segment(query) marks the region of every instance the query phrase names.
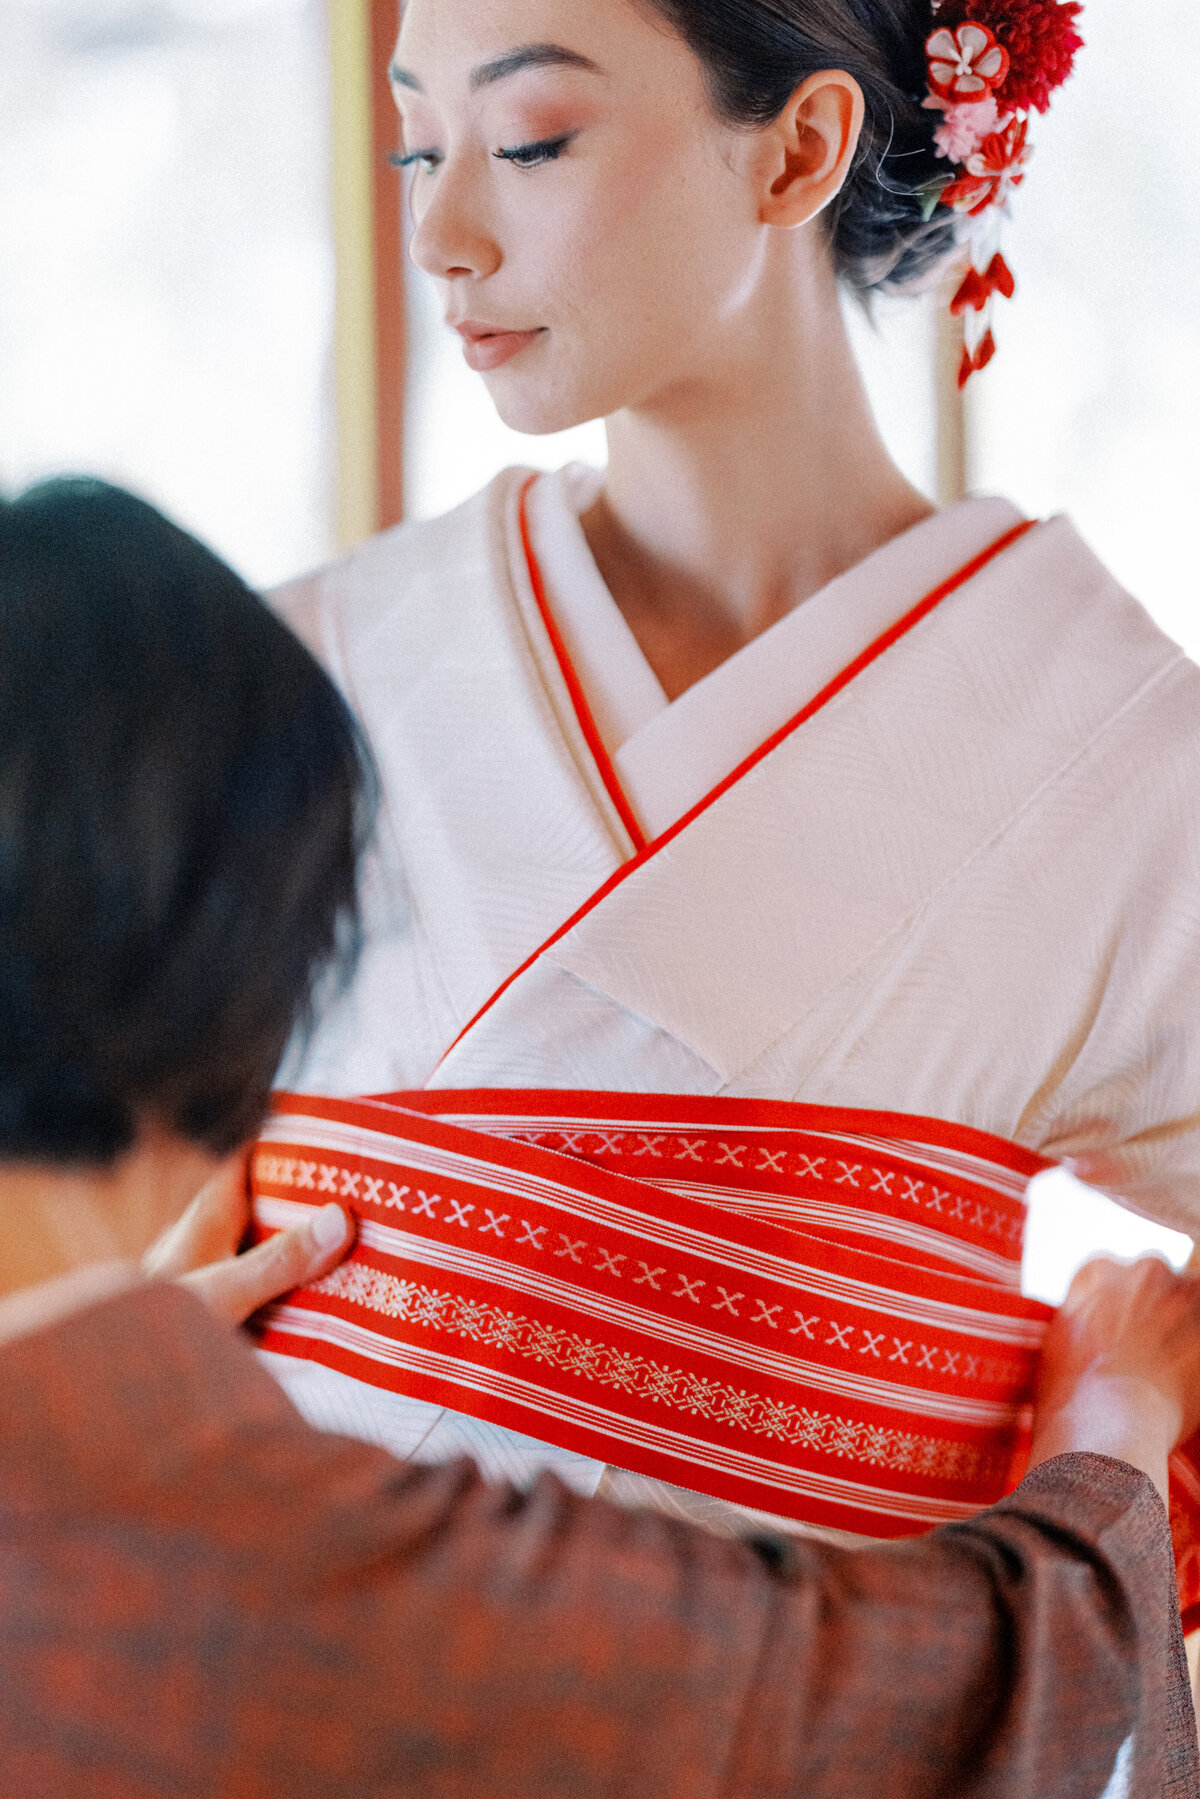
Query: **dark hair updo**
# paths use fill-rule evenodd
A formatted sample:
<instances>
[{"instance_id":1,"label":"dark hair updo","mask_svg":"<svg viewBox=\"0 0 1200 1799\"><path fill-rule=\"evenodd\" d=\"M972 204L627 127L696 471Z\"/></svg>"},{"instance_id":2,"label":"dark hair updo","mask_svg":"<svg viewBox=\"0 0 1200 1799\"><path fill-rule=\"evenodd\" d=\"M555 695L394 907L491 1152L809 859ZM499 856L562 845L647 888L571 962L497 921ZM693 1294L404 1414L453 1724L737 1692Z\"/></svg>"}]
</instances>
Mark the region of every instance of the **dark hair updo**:
<instances>
[{"instance_id":1,"label":"dark hair updo","mask_svg":"<svg viewBox=\"0 0 1200 1799\"><path fill-rule=\"evenodd\" d=\"M933 138L939 115L921 105L928 92L925 43L933 29L931 0L648 0L701 59L717 111L734 124L762 128L777 118L798 86L822 69L840 69L857 79L865 98L865 123L853 170L826 216L837 276L859 293L907 286L928 272L954 247L953 223L946 209L924 218L929 184L948 173L948 165L936 155Z\"/></svg>"}]
</instances>

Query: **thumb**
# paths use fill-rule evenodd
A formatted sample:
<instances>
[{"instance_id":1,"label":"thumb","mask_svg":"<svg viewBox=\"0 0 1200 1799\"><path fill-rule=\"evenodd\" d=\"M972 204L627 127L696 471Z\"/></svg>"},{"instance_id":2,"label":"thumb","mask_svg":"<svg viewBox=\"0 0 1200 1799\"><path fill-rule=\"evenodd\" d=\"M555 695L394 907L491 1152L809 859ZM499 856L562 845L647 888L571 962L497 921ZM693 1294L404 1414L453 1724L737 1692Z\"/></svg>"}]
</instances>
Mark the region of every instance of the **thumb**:
<instances>
[{"instance_id":1,"label":"thumb","mask_svg":"<svg viewBox=\"0 0 1200 1799\"><path fill-rule=\"evenodd\" d=\"M321 1277L337 1264L353 1242L353 1220L338 1206L330 1203L302 1224L278 1233L253 1249L181 1277L180 1284L187 1287L216 1315L239 1326L258 1309L294 1289Z\"/></svg>"},{"instance_id":2,"label":"thumb","mask_svg":"<svg viewBox=\"0 0 1200 1799\"><path fill-rule=\"evenodd\" d=\"M1106 1254L1098 1254L1082 1264L1075 1274L1060 1310L1069 1314L1082 1308L1096 1295L1119 1278L1124 1266L1116 1257Z\"/></svg>"}]
</instances>

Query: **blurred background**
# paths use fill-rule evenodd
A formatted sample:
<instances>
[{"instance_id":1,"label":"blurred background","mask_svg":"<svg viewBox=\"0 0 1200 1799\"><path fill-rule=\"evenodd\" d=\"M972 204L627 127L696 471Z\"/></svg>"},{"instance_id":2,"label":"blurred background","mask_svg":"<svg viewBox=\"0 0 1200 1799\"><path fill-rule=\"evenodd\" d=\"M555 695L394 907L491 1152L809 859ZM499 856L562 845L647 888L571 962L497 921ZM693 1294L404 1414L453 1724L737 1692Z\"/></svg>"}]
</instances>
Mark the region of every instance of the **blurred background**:
<instances>
[{"instance_id":1,"label":"blurred background","mask_svg":"<svg viewBox=\"0 0 1200 1799\"><path fill-rule=\"evenodd\" d=\"M98 472L137 488L211 542L256 585L269 585L314 565L383 524L444 511L512 461L542 466L605 454L599 426L536 441L505 431L442 325L431 288L405 267L403 185L385 161L396 131L384 73L398 22L399 0L4 0L0 12L0 487L67 470ZM1000 309L1000 356L959 403L933 301L894 302L850 321L885 433L903 467L930 495L950 499L966 488L1006 492L1034 515L1068 510L1095 549L1189 653L1200 656L1200 609L1190 524L1200 487L1200 176L1189 105L1200 84L1194 0L1091 0L1077 75L1034 128L1035 162L1017 203L1008 256L1020 281L1019 304ZM1052 1296L1088 1235L1142 1229L1055 1175L1050 1199L1035 1207L1031 1282ZM1162 1239L1177 1260L1191 1246Z\"/></svg>"}]
</instances>

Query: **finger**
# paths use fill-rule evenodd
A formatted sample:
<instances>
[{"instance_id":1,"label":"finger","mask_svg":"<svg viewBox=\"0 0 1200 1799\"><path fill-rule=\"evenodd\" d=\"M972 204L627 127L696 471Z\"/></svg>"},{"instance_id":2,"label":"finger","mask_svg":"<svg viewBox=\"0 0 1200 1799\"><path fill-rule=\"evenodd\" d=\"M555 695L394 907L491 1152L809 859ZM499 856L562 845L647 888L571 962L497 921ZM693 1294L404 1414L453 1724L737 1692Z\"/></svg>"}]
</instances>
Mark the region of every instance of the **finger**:
<instances>
[{"instance_id":1,"label":"finger","mask_svg":"<svg viewBox=\"0 0 1200 1799\"><path fill-rule=\"evenodd\" d=\"M326 1274L342 1257L353 1239L353 1222L339 1206L330 1204L303 1224L279 1233L250 1251L185 1275L181 1281L217 1315L234 1324L240 1324L267 1303Z\"/></svg>"},{"instance_id":2,"label":"finger","mask_svg":"<svg viewBox=\"0 0 1200 1799\"><path fill-rule=\"evenodd\" d=\"M1069 1313L1083 1305L1107 1285L1117 1279L1126 1266L1109 1254L1101 1254L1091 1258L1078 1269L1072 1280L1061 1309Z\"/></svg>"},{"instance_id":3,"label":"finger","mask_svg":"<svg viewBox=\"0 0 1200 1799\"><path fill-rule=\"evenodd\" d=\"M1082 1266L1073 1280L1062 1309L1068 1313L1099 1305L1110 1305L1118 1300L1136 1308L1163 1302L1180 1287L1181 1279L1164 1256L1156 1251L1147 1251L1133 1259L1124 1259L1108 1254L1098 1255Z\"/></svg>"}]
</instances>

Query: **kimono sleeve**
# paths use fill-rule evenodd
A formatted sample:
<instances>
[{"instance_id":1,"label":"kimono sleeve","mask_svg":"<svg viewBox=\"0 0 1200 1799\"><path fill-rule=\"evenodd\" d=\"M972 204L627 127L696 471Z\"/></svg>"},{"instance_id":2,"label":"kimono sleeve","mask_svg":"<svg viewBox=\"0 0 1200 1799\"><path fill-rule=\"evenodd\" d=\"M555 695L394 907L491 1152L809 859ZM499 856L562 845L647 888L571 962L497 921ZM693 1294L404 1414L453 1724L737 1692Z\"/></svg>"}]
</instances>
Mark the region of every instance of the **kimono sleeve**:
<instances>
[{"instance_id":1,"label":"kimono sleeve","mask_svg":"<svg viewBox=\"0 0 1200 1799\"><path fill-rule=\"evenodd\" d=\"M1075 862L1077 891L1091 893L1071 922L1094 980L1091 1004L1081 1010L1064 1053L1065 1069L1046 1082L1047 1103L1026 1118L1020 1137L1055 1159L1070 1158L1078 1177L1163 1224L1200 1236L1200 670L1181 657L1154 696L1130 711L1102 757L1107 786L1088 789L1089 805L1062 813L1074 823L1059 853Z\"/></svg>"},{"instance_id":2,"label":"kimono sleeve","mask_svg":"<svg viewBox=\"0 0 1200 1799\"><path fill-rule=\"evenodd\" d=\"M1195 1725L1177 1609L1167 1516L1148 1480L1123 1463L1092 1455L1066 1455L1036 1469L1010 1498L974 1520L898 1546L844 1553L801 1550L791 1595L773 1610L735 1771L726 1789L729 1799L862 1799L877 1792L893 1799L926 1799L935 1791L964 1799L1103 1799L1181 1799L1198 1791Z\"/></svg>"},{"instance_id":3,"label":"kimono sleeve","mask_svg":"<svg viewBox=\"0 0 1200 1799\"><path fill-rule=\"evenodd\" d=\"M1008 1500L974 1519L904 1543L851 1550L789 1536L746 1547L652 1514L631 1514L569 1494L547 1477L525 1498L467 1484L456 1501L462 1529L445 1538L440 1573L473 1598L430 1621L415 1703L427 1752L421 1792L449 1799L486 1791L492 1799L619 1799L652 1794L658 1799L1035 1799L1194 1799L1200 1774L1165 1510L1147 1479L1125 1464L1092 1455L1067 1455L1038 1468Z\"/></svg>"}]
</instances>

